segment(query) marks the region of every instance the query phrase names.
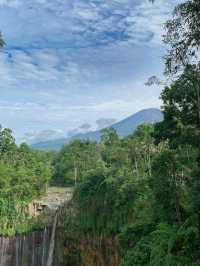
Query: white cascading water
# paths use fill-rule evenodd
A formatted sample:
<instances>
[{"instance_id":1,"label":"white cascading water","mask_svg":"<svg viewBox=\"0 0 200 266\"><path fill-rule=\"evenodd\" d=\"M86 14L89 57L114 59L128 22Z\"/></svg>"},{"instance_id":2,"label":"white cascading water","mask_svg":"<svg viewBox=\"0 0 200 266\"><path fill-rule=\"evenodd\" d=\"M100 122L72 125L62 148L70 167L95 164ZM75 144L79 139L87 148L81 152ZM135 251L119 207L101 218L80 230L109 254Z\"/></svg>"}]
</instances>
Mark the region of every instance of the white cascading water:
<instances>
[{"instance_id":1,"label":"white cascading water","mask_svg":"<svg viewBox=\"0 0 200 266\"><path fill-rule=\"evenodd\" d=\"M53 260L54 249L55 243L55 237L57 222L58 214L57 211L54 217L54 220L52 229L51 238L49 250L49 253L47 262L47 266L52 266Z\"/></svg>"},{"instance_id":2,"label":"white cascading water","mask_svg":"<svg viewBox=\"0 0 200 266\"><path fill-rule=\"evenodd\" d=\"M44 230L40 231L33 232L26 235L10 237L0 237L0 266L9 266L13 265L18 266L51 266L53 265L55 242L56 231L58 216L58 212L56 211L51 229L46 227Z\"/></svg>"},{"instance_id":3,"label":"white cascading water","mask_svg":"<svg viewBox=\"0 0 200 266\"><path fill-rule=\"evenodd\" d=\"M42 250L42 266L46 266L46 259L47 257L46 250L44 247ZM47 236L47 232L48 234L47 229L45 226L44 233L44 234L42 246L45 247L47 243L47 239L48 241Z\"/></svg>"},{"instance_id":4,"label":"white cascading water","mask_svg":"<svg viewBox=\"0 0 200 266\"><path fill-rule=\"evenodd\" d=\"M50 228L46 228L42 231L33 232L24 236L6 237L0 237L0 266L9 266L13 265L18 266L47 266L47 263L50 252L50 245L52 236ZM55 231L54 236L55 238Z\"/></svg>"},{"instance_id":5,"label":"white cascading water","mask_svg":"<svg viewBox=\"0 0 200 266\"><path fill-rule=\"evenodd\" d=\"M2 236L0 243L0 248L1 246L0 253L0 266L6 265L6 259L5 255L7 254L8 241L7 238L3 237Z\"/></svg>"}]
</instances>

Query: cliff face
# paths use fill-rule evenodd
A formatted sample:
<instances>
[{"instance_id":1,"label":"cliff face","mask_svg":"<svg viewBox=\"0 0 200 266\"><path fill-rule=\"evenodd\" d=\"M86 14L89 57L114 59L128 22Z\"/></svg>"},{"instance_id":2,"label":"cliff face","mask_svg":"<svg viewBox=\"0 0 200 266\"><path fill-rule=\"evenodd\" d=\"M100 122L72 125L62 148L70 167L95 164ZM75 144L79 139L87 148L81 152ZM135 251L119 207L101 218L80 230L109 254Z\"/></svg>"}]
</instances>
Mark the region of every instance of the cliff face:
<instances>
[{"instance_id":1,"label":"cliff face","mask_svg":"<svg viewBox=\"0 0 200 266\"><path fill-rule=\"evenodd\" d=\"M83 266L119 266L120 262L119 249L116 240L114 239L109 238L105 236L102 236L99 238L92 236L85 236L85 237L80 240L79 239L80 255L81 261Z\"/></svg>"},{"instance_id":2,"label":"cliff face","mask_svg":"<svg viewBox=\"0 0 200 266\"><path fill-rule=\"evenodd\" d=\"M55 265L64 266L119 266L121 259L119 253L119 248L118 244L116 240L105 236L98 237L91 235L86 235L68 236L61 231L57 233L57 237L55 253L55 262L54 260Z\"/></svg>"},{"instance_id":3,"label":"cliff face","mask_svg":"<svg viewBox=\"0 0 200 266\"><path fill-rule=\"evenodd\" d=\"M44 212L45 212L48 210L54 213L57 209L58 209L65 203L70 201L72 197L73 193L73 189L71 188L51 187L49 187L45 195L43 196L39 199L35 200L29 204L28 208L27 209L28 213L33 217L35 217L42 216Z\"/></svg>"},{"instance_id":4,"label":"cliff face","mask_svg":"<svg viewBox=\"0 0 200 266\"><path fill-rule=\"evenodd\" d=\"M51 231L50 229L44 229L44 230L31 233L23 236L5 237L0 237L0 265L3 266L45 266L47 261L49 246Z\"/></svg>"},{"instance_id":5,"label":"cliff face","mask_svg":"<svg viewBox=\"0 0 200 266\"><path fill-rule=\"evenodd\" d=\"M58 228L56 232L55 247L54 257L52 266L119 266L120 262L119 250L118 245L116 240L105 236L97 237L90 235L79 235L69 236L64 232L62 228ZM48 228L43 230L31 233L25 236L5 237L0 237L0 266L46 266L49 253L49 249L51 237L52 228Z\"/></svg>"},{"instance_id":6,"label":"cliff face","mask_svg":"<svg viewBox=\"0 0 200 266\"><path fill-rule=\"evenodd\" d=\"M78 221L77 210L76 205L73 200L68 202L59 209L58 225L56 233L54 265L59 266L119 266L121 261L118 241L111 237L104 235L98 236L94 234L87 234L81 231L77 225Z\"/></svg>"},{"instance_id":7,"label":"cliff face","mask_svg":"<svg viewBox=\"0 0 200 266\"><path fill-rule=\"evenodd\" d=\"M45 229L21 235L10 237L0 236L0 266L46 266L49 256L51 250L53 254L53 252L50 243L54 242L54 237L52 237L52 230L56 228L53 224L56 212L63 204L71 199L72 193L71 189L59 188L49 188L46 195L38 200L33 201L28 207L27 211L32 219L31 220ZM58 264L53 264L54 266L58 266Z\"/></svg>"},{"instance_id":8,"label":"cliff face","mask_svg":"<svg viewBox=\"0 0 200 266\"><path fill-rule=\"evenodd\" d=\"M74 223L76 220L76 209L73 203L74 202L66 201L66 204L61 205L57 212L56 217L58 216L57 227L52 226L52 214L55 218L55 213L54 208L46 207L46 201L42 200L42 204L35 204L33 208L40 206L45 206L40 215L36 216L37 219L41 219L46 226L45 229L19 236L7 237L0 237L0 266L46 266L49 257L51 244L53 239L55 245L55 249L52 249L53 259L52 266L119 266L120 262L119 248L117 240L104 235L98 236L90 234L86 234L78 231L76 226ZM52 229L55 228L55 240L52 236ZM39 212L38 209L34 210L34 214ZM56 193L56 203L58 200L58 196ZM45 211L50 210L50 213Z\"/></svg>"}]
</instances>

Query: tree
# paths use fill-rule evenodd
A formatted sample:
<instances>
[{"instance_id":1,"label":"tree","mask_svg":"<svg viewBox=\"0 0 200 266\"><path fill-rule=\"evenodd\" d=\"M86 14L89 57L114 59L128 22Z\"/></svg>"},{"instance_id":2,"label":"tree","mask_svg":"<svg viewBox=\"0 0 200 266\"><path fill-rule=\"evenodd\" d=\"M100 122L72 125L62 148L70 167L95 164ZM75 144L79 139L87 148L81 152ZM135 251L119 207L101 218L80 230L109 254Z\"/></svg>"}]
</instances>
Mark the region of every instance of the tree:
<instances>
[{"instance_id":1,"label":"tree","mask_svg":"<svg viewBox=\"0 0 200 266\"><path fill-rule=\"evenodd\" d=\"M82 181L85 172L96 167L99 157L98 148L95 142L85 141L76 140L67 145L63 146L60 152L55 157L53 164L55 169L54 174L52 181L53 184L62 185L74 185L74 184Z\"/></svg>"},{"instance_id":2,"label":"tree","mask_svg":"<svg viewBox=\"0 0 200 266\"><path fill-rule=\"evenodd\" d=\"M181 190L184 183L184 178L182 170L182 166L179 161L179 159L175 151L170 150L166 150L157 156L154 162L153 167L153 172L151 180L151 185L154 197L155 197L155 207L154 207L156 214L157 219L161 222L165 222L173 224L176 223L181 223L182 219L181 195L183 195Z\"/></svg>"},{"instance_id":3,"label":"tree","mask_svg":"<svg viewBox=\"0 0 200 266\"><path fill-rule=\"evenodd\" d=\"M14 148L16 147L15 144L15 140L12 134L12 131L11 130L7 128L2 128L0 125L0 155L2 155L10 151Z\"/></svg>"},{"instance_id":4,"label":"tree","mask_svg":"<svg viewBox=\"0 0 200 266\"><path fill-rule=\"evenodd\" d=\"M111 127L112 128L107 128L102 130L101 133L102 133L101 138L101 142L106 145L109 146L115 145L116 142L118 142L119 138L115 129Z\"/></svg>"},{"instance_id":5,"label":"tree","mask_svg":"<svg viewBox=\"0 0 200 266\"><path fill-rule=\"evenodd\" d=\"M167 73L175 74L180 71L184 70L187 65L196 62L198 65L199 61L199 57L200 37L200 4L199 0L190 0L178 5L175 9L173 19L169 20L166 24L166 28L167 32L164 37L164 41L169 45L169 49L166 58L166 67Z\"/></svg>"},{"instance_id":6,"label":"tree","mask_svg":"<svg viewBox=\"0 0 200 266\"><path fill-rule=\"evenodd\" d=\"M158 141L164 140L168 139L173 147L174 147L180 144L190 144L194 146L200 146L200 70L198 66L192 65L188 65L185 69L183 74L175 81L173 82L171 86L165 88L161 95L163 102L163 106L164 120L155 126L155 135Z\"/></svg>"},{"instance_id":7,"label":"tree","mask_svg":"<svg viewBox=\"0 0 200 266\"><path fill-rule=\"evenodd\" d=\"M156 266L200 265L199 257L200 247L200 198L199 194L200 188L200 70L198 49L200 44L200 0L190 0L176 7L173 19L166 23L167 33L164 40L169 44L169 52L166 58L168 74L173 74L174 80L171 85L165 87L162 93L164 120L154 126L146 125L141 125L132 136L123 139L119 138L113 129L105 129L100 146L100 155L102 166L98 171L93 170L86 172L83 180L77 188L75 201L79 207L75 217L78 227L83 232L100 237L109 236L113 239L119 238L122 261L121 265L126 266L136 265L141 266ZM147 85L157 82L154 76Z\"/></svg>"},{"instance_id":8,"label":"tree","mask_svg":"<svg viewBox=\"0 0 200 266\"><path fill-rule=\"evenodd\" d=\"M24 228L25 232L29 227L30 218L27 209L28 204L35 198L45 192L48 181L51 176L51 162L49 156L45 152L35 151L30 148L27 144L22 144L18 147L16 144L11 129L0 127L0 222L1 226L0 230L0 234L15 234L19 228Z\"/></svg>"}]
</instances>

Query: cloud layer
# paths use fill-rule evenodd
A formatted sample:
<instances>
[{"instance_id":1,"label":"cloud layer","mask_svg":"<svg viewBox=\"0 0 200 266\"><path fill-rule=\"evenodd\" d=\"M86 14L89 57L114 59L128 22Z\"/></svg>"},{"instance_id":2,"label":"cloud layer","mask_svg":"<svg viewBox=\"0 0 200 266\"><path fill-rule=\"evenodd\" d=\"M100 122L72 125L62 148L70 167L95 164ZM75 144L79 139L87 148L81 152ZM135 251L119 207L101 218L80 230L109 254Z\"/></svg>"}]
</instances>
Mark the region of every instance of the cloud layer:
<instances>
[{"instance_id":1,"label":"cloud layer","mask_svg":"<svg viewBox=\"0 0 200 266\"><path fill-rule=\"evenodd\" d=\"M0 25L7 44L6 48L0 52L0 75L1 79L0 88L1 99L0 104L0 123L13 128L18 139L22 138L25 132L49 130L59 130L66 132L85 123L94 124L97 119L103 117L107 118L112 117L120 119L142 108L159 106L158 98L161 88L155 87L148 88L143 85L149 76L162 74L162 65L163 47L162 42L163 24L169 16L176 1L172 0L159 0L153 5L146 0L16 0L0 0Z\"/></svg>"}]
</instances>

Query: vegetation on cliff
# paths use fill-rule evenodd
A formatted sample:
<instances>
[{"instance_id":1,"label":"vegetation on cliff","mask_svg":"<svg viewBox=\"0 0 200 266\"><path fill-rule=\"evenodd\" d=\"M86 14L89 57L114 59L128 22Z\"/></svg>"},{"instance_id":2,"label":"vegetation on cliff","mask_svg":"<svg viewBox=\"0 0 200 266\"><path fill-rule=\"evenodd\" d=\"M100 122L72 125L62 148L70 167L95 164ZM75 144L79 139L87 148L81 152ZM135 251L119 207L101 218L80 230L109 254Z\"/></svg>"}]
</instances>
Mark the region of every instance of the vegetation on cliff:
<instances>
[{"instance_id":1,"label":"vegetation on cliff","mask_svg":"<svg viewBox=\"0 0 200 266\"><path fill-rule=\"evenodd\" d=\"M181 76L170 86L165 88L162 95L163 101L164 121L154 126L146 124L140 126L134 134L124 139L119 139L115 131L110 129L103 132L101 144L90 143L97 148L87 151L87 161L84 154L80 152L76 160L77 171L71 163L70 173L77 172L77 183L74 197L74 201L78 210L76 214L72 229L81 234L90 235L100 239L104 236L114 238L120 243L122 266L145 265L199 265L200 237L199 215L200 205L199 187L200 165L199 159L200 127L198 109L194 95L194 87L185 79L189 70L189 76L193 74L200 78L200 73L189 66ZM65 157L69 147L65 147L59 155ZM79 142L78 147L88 145L89 143ZM67 180L67 169L63 178ZM71 143L70 148L74 145L78 143ZM196 88L200 91L199 84ZM81 167L85 164L89 167ZM93 163L87 165L88 161ZM188 85L184 89L184 84Z\"/></svg>"},{"instance_id":2,"label":"vegetation on cliff","mask_svg":"<svg viewBox=\"0 0 200 266\"><path fill-rule=\"evenodd\" d=\"M29 230L35 226L30 220L27 208L29 203L35 198L45 191L48 180L51 176L50 155L47 153L31 150L26 144L22 144L18 147L15 142L10 129L0 127L0 132L0 226L0 234L13 234L15 233Z\"/></svg>"}]
</instances>

